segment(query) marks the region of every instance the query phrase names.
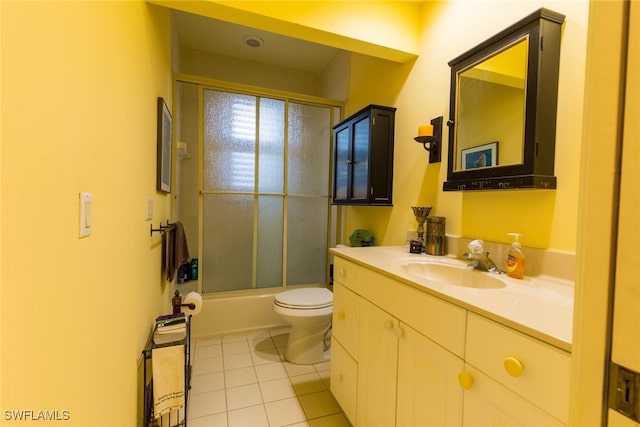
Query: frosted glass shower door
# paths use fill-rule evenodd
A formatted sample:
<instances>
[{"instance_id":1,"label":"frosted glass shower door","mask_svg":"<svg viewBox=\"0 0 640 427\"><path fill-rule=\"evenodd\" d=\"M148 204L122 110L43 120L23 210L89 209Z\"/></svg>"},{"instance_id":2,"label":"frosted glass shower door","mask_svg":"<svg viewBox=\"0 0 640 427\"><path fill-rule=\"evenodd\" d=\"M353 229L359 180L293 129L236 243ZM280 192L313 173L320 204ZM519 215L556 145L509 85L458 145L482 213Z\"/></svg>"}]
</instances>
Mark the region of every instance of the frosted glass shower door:
<instances>
[{"instance_id":1,"label":"frosted glass shower door","mask_svg":"<svg viewBox=\"0 0 640 427\"><path fill-rule=\"evenodd\" d=\"M284 100L204 89L202 207L203 241L200 265L203 292L207 293L300 284L326 283L326 268L329 198L330 108L291 103Z\"/></svg>"}]
</instances>

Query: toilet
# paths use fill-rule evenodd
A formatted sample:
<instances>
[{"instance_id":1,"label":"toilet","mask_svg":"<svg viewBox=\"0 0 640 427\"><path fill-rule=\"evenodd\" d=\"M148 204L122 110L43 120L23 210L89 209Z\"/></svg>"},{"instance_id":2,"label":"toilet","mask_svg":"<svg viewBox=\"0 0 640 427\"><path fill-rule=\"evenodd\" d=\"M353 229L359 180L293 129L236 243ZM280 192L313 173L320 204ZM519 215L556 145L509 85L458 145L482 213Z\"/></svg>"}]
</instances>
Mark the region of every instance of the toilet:
<instances>
[{"instance_id":1,"label":"toilet","mask_svg":"<svg viewBox=\"0 0 640 427\"><path fill-rule=\"evenodd\" d=\"M301 288L282 292L276 295L273 304L274 311L291 325L285 357L287 361L296 364L313 364L327 361L330 357L325 345L325 335L330 331L333 306L333 293L325 288Z\"/></svg>"}]
</instances>

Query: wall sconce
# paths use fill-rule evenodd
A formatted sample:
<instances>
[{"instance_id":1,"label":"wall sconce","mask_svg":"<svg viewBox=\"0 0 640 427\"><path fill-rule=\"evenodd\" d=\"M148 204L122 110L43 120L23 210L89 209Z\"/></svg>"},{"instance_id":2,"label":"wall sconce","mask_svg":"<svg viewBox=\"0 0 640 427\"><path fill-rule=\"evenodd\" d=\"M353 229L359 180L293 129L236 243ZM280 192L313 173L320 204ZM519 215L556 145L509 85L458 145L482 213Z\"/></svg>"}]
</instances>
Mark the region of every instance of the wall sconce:
<instances>
[{"instance_id":1,"label":"wall sconce","mask_svg":"<svg viewBox=\"0 0 640 427\"><path fill-rule=\"evenodd\" d=\"M442 133L443 117L441 116L431 120L430 125L423 125L419 127L418 136L413 139L418 142L423 144L425 150L429 151L429 163L434 163L441 162Z\"/></svg>"}]
</instances>

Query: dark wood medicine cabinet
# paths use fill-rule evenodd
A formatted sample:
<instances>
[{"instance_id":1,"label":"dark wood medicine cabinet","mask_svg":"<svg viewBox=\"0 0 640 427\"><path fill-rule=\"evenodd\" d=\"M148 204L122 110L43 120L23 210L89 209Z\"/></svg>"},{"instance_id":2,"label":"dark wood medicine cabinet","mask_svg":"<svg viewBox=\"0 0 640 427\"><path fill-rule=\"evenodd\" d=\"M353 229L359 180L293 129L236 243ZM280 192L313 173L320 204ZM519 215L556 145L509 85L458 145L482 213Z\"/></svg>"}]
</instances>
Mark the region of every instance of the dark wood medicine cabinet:
<instances>
[{"instance_id":1,"label":"dark wood medicine cabinet","mask_svg":"<svg viewBox=\"0 0 640 427\"><path fill-rule=\"evenodd\" d=\"M372 104L360 110L333 127L334 148L333 195L333 205L392 206L394 140L395 108Z\"/></svg>"},{"instance_id":2,"label":"dark wood medicine cabinet","mask_svg":"<svg viewBox=\"0 0 640 427\"><path fill-rule=\"evenodd\" d=\"M530 188L556 189L554 167L557 101L561 32L564 15L542 8L449 62L451 74L448 163L447 180L443 185L444 191L455 191Z\"/></svg>"}]
</instances>

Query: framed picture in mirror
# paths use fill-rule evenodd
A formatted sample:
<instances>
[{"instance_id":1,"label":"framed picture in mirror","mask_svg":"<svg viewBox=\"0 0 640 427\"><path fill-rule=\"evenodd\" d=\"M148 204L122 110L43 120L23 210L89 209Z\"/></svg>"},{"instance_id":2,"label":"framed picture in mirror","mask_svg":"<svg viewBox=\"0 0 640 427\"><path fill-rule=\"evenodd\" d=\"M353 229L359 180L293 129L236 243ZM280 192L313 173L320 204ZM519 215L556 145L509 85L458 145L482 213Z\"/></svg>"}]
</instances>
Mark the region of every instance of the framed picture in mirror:
<instances>
[{"instance_id":1,"label":"framed picture in mirror","mask_svg":"<svg viewBox=\"0 0 640 427\"><path fill-rule=\"evenodd\" d=\"M462 158L462 168L463 170L487 167L492 167L498 165L498 141L461 150Z\"/></svg>"}]
</instances>

